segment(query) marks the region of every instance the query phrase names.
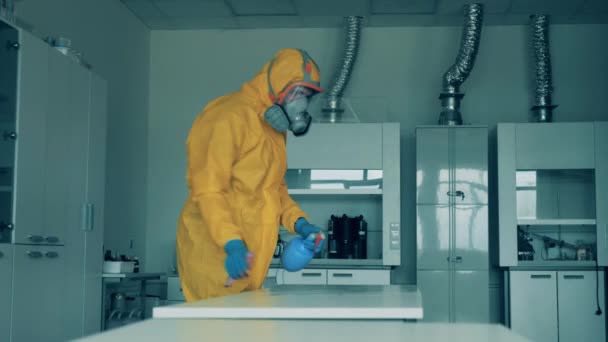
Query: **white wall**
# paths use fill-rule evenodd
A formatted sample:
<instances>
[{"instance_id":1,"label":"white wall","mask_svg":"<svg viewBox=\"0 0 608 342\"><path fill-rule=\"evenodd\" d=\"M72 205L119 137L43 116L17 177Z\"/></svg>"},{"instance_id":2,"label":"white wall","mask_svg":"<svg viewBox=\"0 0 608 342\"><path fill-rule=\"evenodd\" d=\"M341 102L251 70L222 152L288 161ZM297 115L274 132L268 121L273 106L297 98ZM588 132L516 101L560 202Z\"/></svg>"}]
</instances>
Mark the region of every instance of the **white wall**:
<instances>
[{"instance_id":1,"label":"white wall","mask_svg":"<svg viewBox=\"0 0 608 342\"><path fill-rule=\"evenodd\" d=\"M93 65L93 70L108 81L108 127L105 247L124 253L128 251L129 240L134 239L134 253L143 257L145 234L145 214L147 150L148 91L150 32L119 0L28 0L17 2L17 14L20 20L31 26L36 34L42 37L50 35L69 37L74 48L84 53L84 58Z\"/></svg>"},{"instance_id":2,"label":"white wall","mask_svg":"<svg viewBox=\"0 0 608 342\"><path fill-rule=\"evenodd\" d=\"M237 89L255 73L281 47L298 47L307 50L317 61L322 71L324 86L328 83L342 47L342 32L337 29L266 29L262 30L200 31L152 31L151 46L148 178L147 259L148 271L166 271L174 261L174 250L176 221L187 193L184 180L186 160L184 143L192 121L206 103L215 97ZM409 27L405 28L370 28L363 31L361 52L346 93L364 122L400 121L402 126L402 196L403 256L402 267L393 274L393 282L411 283L415 281L415 153L414 126L436 123L440 109L438 98L443 73L453 61L459 44L460 27ZM527 122L530 107L528 30L525 26L484 27L480 50L475 68L462 89L467 93L461 108L466 122L494 126L498 122ZM608 120L608 46L602 43L608 35L608 25L564 26L551 27L555 94L554 98L559 107L555 112L556 121Z\"/></svg>"}]
</instances>

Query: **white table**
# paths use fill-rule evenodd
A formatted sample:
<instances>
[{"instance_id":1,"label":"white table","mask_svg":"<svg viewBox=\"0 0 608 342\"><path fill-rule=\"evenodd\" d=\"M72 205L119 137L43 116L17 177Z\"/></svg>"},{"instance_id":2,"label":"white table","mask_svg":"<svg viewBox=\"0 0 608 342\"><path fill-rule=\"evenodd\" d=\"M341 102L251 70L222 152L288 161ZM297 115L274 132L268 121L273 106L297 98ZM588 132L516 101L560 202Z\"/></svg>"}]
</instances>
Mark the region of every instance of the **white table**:
<instances>
[{"instance_id":1,"label":"white table","mask_svg":"<svg viewBox=\"0 0 608 342\"><path fill-rule=\"evenodd\" d=\"M154 308L153 317L166 319L176 318L203 319L336 319L349 320L353 319L362 320L417 320L423 318L422 299L420 293L415 286L306 286L298 285L296 286L280 286L197 302L178 305Z\"/></svg>"},{"instance_id":2,"label":"white table","mask_svg":"<svg viewBox=\"0 0 608 342\"><path fill-rule=\"evenodd\" d=\"M450 341L485 342L522 342L527 340L500 325L404 323L397 321L364 321L308 320L203 320L153 319L80 340L87 342L100 342L141 341L151 342L160 341L218 341L259 342L300 342L323 341L339 342L366 341L400 342L405 341L443 342Z\"/></svg>"}]
</instances>

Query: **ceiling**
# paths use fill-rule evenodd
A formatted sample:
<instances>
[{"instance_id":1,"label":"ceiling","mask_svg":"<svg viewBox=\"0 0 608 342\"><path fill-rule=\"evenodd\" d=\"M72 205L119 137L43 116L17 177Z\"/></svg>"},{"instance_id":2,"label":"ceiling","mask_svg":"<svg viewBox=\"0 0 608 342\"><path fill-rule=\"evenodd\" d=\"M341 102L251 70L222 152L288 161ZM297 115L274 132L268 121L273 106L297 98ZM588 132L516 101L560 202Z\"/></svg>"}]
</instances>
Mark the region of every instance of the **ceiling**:
<instances>
[{"instance_id":1,"label":"ceiling","mask_svg":"<svg viewBox=\"0 0 608 342\"><path fill-rule=\"evenodd\" d=\"M512 25L528 23L528 14L543 13L551 15L551 23L577 24L608 23L608 0L427 0L120 0L151 29L239 29L262 28L341 27L345 15L357 15L364 16L366 26L386 27L395 26L461 25L462 21L462 5L469 2L476 2L485 4L485 25Z\"/></svg>"}]
</instances>

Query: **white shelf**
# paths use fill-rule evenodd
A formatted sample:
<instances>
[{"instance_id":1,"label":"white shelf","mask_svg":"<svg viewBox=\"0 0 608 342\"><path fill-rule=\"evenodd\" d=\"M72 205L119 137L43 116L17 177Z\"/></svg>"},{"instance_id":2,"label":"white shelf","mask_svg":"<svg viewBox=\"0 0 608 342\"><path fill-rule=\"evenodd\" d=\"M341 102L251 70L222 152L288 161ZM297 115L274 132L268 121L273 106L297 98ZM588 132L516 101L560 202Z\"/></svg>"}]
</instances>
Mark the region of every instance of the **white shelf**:
<instances>
[{"instance_id":1,"label":"white shelf","mask_svg":"<svg viewBox=\"0 0 608 342\"><path fill-rule=\"evenodd\" d=\"M517 222L518 225L550 226L559 225L596 225L596 219L519 219Z\"/></svg>"},{"instance_id":2,"label":"white shelf","mask_svg":"<svg viewBox=\"0 0 608 342\"><path fill-rule=\"evenodd\" d=\"M289 189L288 192L291 195L382 195L382 189Z\"/></svg>"}]
</instances>

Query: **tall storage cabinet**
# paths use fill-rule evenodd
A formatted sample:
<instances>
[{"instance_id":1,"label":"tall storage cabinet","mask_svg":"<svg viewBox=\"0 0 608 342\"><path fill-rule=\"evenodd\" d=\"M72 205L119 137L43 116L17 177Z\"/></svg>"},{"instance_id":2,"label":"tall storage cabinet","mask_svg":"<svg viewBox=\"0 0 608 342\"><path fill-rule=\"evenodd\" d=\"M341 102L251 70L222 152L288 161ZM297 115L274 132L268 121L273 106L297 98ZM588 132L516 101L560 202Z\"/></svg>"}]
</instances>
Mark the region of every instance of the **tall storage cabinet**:
<instances>
[{"instance_id":1,"label":"tall storage cabinet","mask_svg":"<svg viewBox=\"0 0 608 342\"><path fill-rule=\"evenodd\" d=\"M418 286L424 298L425 321L474 322L489 322L489 286L488 223L488 132L486 127L476 126L426 126L416 128L416 139L417 223L417 272Z\"/></svg>"},{"instance_id":2,"label":"tall storage cabinet","mask_svg":"<svg viewBox=\"0 0 608 342\"><path fill-rule=\"evenodd\" d=\"M9 191L9 196L3 196L0 201L1 221L10 223L11 231L9 242L12 263L9 275L12 286L5 294L4 271L0 283L0 318L12 326L0 333L10 332L10 339L0 335L1 341L61 341L74 339L100 330L101 295L103 252L103 224L105 169L106 117L106 86L103 80L71 58L62 54L38 38L25 31L5 25L1 29L14 31L12 43L2 41L3 46L9 46L17 57L9 64L18 76L10 97L12 112L7 118L3 135L12 137L10 142L11 158L0 160L7 176L1 180L10 184L2 188ZM12 298L11 305L4 306L4 294Z\"/></svg>"}]
</instances>

